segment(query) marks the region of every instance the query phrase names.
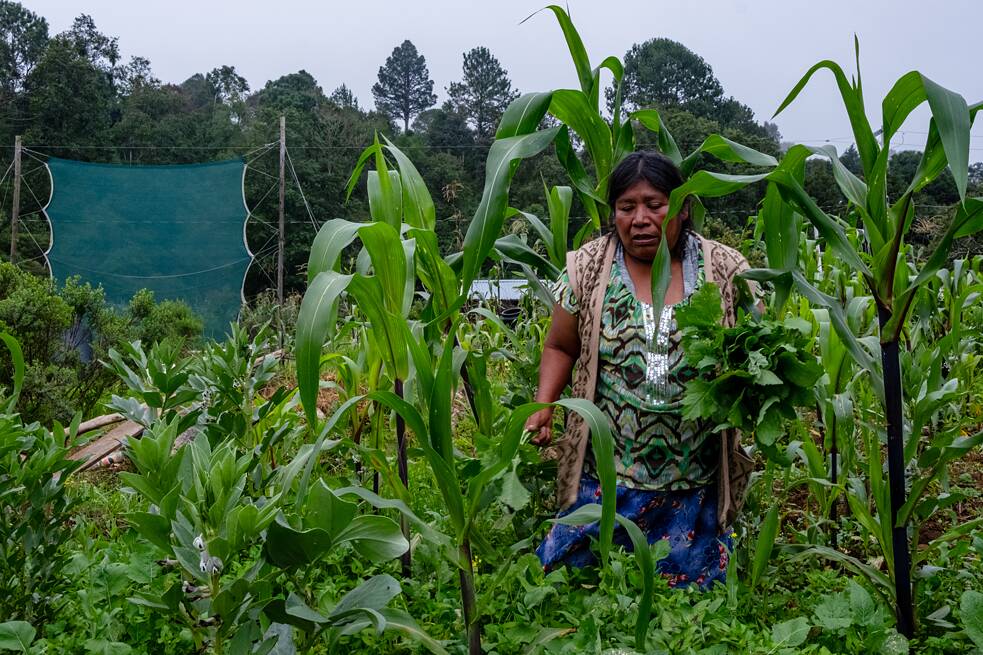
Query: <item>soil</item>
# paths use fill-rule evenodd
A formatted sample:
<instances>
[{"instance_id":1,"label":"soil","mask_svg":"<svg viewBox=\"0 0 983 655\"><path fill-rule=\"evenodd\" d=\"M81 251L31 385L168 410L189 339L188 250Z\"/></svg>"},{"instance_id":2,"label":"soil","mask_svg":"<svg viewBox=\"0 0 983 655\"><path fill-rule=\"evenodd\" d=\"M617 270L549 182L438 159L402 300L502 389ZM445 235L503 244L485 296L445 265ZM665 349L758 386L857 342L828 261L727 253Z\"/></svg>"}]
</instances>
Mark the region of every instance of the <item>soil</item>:
<instances>
[{"instance_id":1,"label":"soil","mask_svg":"<svg viewBox=\"0 0 983 655\"><path fill-rule=\"evenodd\" d=\"M919 547L924 548L929 543L951 529L970 520L983 516L983 450L976 449L950 464L949 478L953 487L971 491L976 490L979 494L967 498L944 511L937 512L930 520L923 524L919 533ZM786 500L786 512L784 518L786 525L795 530L805 530L810 510L816 511L815 502L811 501L807 485L799 485L789 491ZM849 514L849 508L842 497L838 504L838 516ZM812 435L817 444L821 446L819 434L814 431ZM779 491L781 480L779 477L776 481L776 492ZM763 468L764 463L759 461L759 468ZM861 553L849 553L857 556ZM842 549L847 544L840 544Z\"/></svg>"},{"instance_id":2,"label":"soil","mask_svg":"<svg viewBox=\"0 0 983 655\"><path fill-rule=\"evenodd\" d=\"M919 537L919 545L924 546L954 527L967 521L983 516L983 451L978 449L969 452L963 457L951 463L949 470L950 481L956 486L966 489L971 489L981 492L974 497L970 497L954 505L947 511L939 512L923 525ZM972 479L971 483L961 481L964 475Z\"/></svg>"}]
</instances>

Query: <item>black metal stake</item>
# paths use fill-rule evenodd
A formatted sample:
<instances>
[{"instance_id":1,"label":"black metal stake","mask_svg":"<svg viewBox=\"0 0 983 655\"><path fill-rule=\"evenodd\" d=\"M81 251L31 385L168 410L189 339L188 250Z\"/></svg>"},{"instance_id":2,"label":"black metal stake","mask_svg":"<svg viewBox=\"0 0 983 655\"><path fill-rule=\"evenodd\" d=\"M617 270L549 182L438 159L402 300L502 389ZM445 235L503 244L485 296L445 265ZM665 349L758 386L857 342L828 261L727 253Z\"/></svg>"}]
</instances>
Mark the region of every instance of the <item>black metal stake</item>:
<instances>
[{"instance_id":1,"label":"black metal stake","mask_svg":"<svg viewBox=\"0 0 983 655\"><path fill-rule=\"evenodd\" d=\"M838 451L836 442L835 415L833 419L834 425L829 452L831 469L830 474L830 480L832 485L836 485L838 477L837 457ZM831 504L829 518L831 523L830 534L830 542L833 549L837 549L838 538L837 513L837 506L835 497ZM825 418L820 404L817 400L816 406L816 410L820 420L820 435L825 449L825 444L827 433L827 427Z\"/></svg>"},{"instance_id":2,"label":"black metal stake","mask_svg":"<svg viewBox=\"0 0 983 655\"><path fill-rule=\"evenodd\" d=\"M910 640L914 632L914 618L910 572L911 564L906 525L897 525L898 514L905 501L906 492L903 429L902 383L898 340L881 344L887 433L888 467L891 507L892 539L894 561L894 576L897 604L896 608L898 631ZM891 317L890 311L878 306L879 322L882 330Z\"/></svg>"},{"instance_id":3,"label":"black metal stake","mask_svg":"<svg viewBox=\"0 0 983 655\"><path fill-rule=\"evenodd\" d=\"M405 422L402 416L397 412L396 417L397 447L397 457L398 475L404 487L408 488L408 472L407 449L405 430ZM401 568L404 579L411 577L411 552L409 548L401 557ZM408 520L404 515L400 513L400 524L403 536L409 541L410 531ZM403 381L396 377L394 384L394 388L396 395L403 399Z\"/></svg>"}]
</instances>

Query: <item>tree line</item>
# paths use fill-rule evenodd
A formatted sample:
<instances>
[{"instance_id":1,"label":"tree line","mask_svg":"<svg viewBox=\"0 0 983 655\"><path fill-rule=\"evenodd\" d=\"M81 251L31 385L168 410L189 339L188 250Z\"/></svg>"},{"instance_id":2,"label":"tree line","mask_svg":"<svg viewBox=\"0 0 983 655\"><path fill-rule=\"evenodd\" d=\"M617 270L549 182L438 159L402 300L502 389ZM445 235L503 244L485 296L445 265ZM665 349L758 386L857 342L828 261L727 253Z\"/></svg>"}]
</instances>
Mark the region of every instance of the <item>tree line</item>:
<instances>
[{"instance_id":1,"label":"tree line","mask_svg":"<svg viewBox=\"0 0 983 655\"><path fill-rule=\"evenodd\" d=\"M204 162L242 155L259 145L276 141L279 115L286 116L290 162L304 191L288 184L286 264L288 288L303 289L307 251L315 231L308 213L321 221L340 216L358 220L369 212L357 191L348 202L344 185L362 149L379 133L389 136L412 157L435 198L441 246L446 253L458 250L484 186L484 159L503 111L520 92L491 50L480 45L462 54L461 77L446 87L446 100L439 104L424 56L407 38L380 65L372 93L372 107L365 106L342 80L327 94L318 80L305 70L288 73L253 90L233 65L224 65L177 83L160 81L146 58L135 56L124 62L117 37L103 34L89 15L79 15L67 31L51 35L45 18L10 0L0 0L0 140L5 170L16 134L37 153L88 161L151 164ZM779 156L783 145L776 125L757 121L750 108L726 93L707 61L678 42L654 37L627 50L622 95L626 109L657 107L684 153L695 149L709 134L718 133L763 152ZM269 193L278 166L275 155L267 153L252 160L245 193L254 213L247 234L254 252L270 241L276 221L276 193ZM544 185L569 183L555 157L549 151L522 166L512 187L511 205L539 216L545 213ZM750 189L707 204L711 217L704 229L716 238L739 244L762 191ZM24 178L31 192L21 201L28 230L17 245L25 251L42 249L48 237L46 224L31 205L48 196L45 171L29 166ZM834 210L846 202L836 189L828 161L807 161L809 189L825 208ZM958 198L948 176L925 189L920 204L945 208ZM272 265L262 261L251 269L246 289L253 294L272 285ZM9 251L9 195L0 207L0 253ZM918 153L895 153L901 168L917 165ZM655 139L641 127L636 127L638 145L655 148ZM843 154L843 162L859 172L855 149ZM509 227L519 234L528 230L521 218ZM938 218L926 217L929 241ZM981 184L983 166L974 166L974 182Z\"/></svg>"}]
</instances>

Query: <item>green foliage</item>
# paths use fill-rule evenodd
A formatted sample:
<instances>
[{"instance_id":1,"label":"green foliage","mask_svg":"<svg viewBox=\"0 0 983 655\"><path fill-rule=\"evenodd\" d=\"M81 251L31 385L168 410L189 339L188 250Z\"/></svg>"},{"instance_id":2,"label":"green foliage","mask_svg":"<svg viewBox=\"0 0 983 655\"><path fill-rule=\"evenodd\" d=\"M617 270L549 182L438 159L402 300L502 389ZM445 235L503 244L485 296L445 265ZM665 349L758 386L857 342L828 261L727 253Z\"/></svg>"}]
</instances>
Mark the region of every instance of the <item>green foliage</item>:
<instances>
[{"instance_id":1,"label":"green foliage","mask_svg":"<svg viewBox=\"0 0 983 655\"><path fill-rule=\"evenodd\" d=\"M68 459L65 443L73 439L77 422L67 431L58 424L51 432L36 424L24 425L12 409L22 378L15 382L13 398L2 398L4 407L0 412L0 543L0 613L7 619L20 619L41 625L55 616L71 583L62 575L70 557L66 546L74 536L74 528L69 520L77 502L66 490L66 481L80 464ZM14 340L4 333L16 370L23 372L23 360Z\"/></svg>"},{"instance_id":2,"label":"green foliage","mask_svg":"<svg viewBox=\"0 0 983 655\"><path fill-rule=\"evenodd\" d=\"M322 182L305 198L288 189L288 216L341 216L317 232L307 222L288 218L287 289L310 287L296 315L262 299L225 342L182 352L198 328L187 312L139 294L126 315L103 310L98 291L77 285L59 289L0 266L0 327L23 339L25 365L14 340L0 334L13 354L0 380L13 394L1 402L0 435L14 435L0 483L5 528L44 519L45 559L26 566L33 576L1 570L9 602L31 622L0 623L0 647L48 652L403 652L403 636L433 652L672 652L717 653L964 652L980 644L981 526L973 461L981 443L979 262L948 263L948 248L980 226L979 202L969 199L927 238L913 234L922 202L946 204L979 188L977 171L960 172L963 122L953 97L916 74L905 75L884 104L883 141L867 134L860 87L827 61L847 102L859 147L840 156L831 148L793 148L780 160L773 128L762 126L707 73L686 100L645 99L673 85L636 92L656 69L644 44L594 67L566 10L552 6L575 67L580 89L523 96L505 110L489 154L479 147L485 122L450 104L418 114L411 134L378 138L360 157L349 148L395 129L386 116L360 110L349 91L327 96L304 70L272 81L253 94L231 65L163 86L143 59L120 65L116 40L100 34L86 16L36 54L35 79L14 91L18 116L33 102L51 103L34 136L60 135L70 147L105 139L122 147L99 158L162 163L224 156L273 139L276 118L285 112L297 176ZM748 275L774 287L767 320L744 316L735 328L720 328L720 298L708 284L677 315L700 393L687 395L690 415L750 432L772 459L753 482L744 520L738 523L727 583L704 592L671 590L654 570L664 545L649 549L637 527L615 515L606 420L586 403L564 401L566 410L586 412L605 489L603 503L564 519L602 523L601 568L545 572L532 550L553 516L554 464L543 462L522 433L552 301L544 287L525 300L516 325L463 303L470 281L491 268L554 277L568 251L601 223L606 174L624 154L639 146L659 148L685 169L692 210L720 214L713 227L741 247L748 215L767 266ZM63 473L65 433L22 424L11 412L37 396L50 415L69 416L80 403L72 352L57 342L81 324L95 333L89 390L117 375L125 388L109 404L149 429L126 447L135 468L102 482ZM895 324L910 350L901 353L909 494L898 515L912 527L914 596L923 621L910 644L894 630L890 501L882 460L883 385L877 384L877 307L910 312ZM923 98L937 115L923 155L884 155L909 106ZM256 218L249 241L263 244L276 213L260 202L271 182L256 175L245 184ZM292 368L268 356L280 321L294 332L299 392L288 387ZM633 556L611 547L610 533L620 522L636 545ZM600 112L600 77L615 78L610 115ZM391 558L412 553L398 582ZM793 423L795 405L818 409ZM260 159L254 169L275 175L275 164ZM28 561L17 547L3 565ZM24 493L49 501L35 512ZM265 286L258 266L247 288ZM837 563L835 569L818 566L815 554ZM723 168L708 172L709 154ZM627 120L620 101L637 111Z\"/></svg>"},{"instance_id":3,"label":"green foliage","mask_svg":"<svg viewBox=\"0 0 983 655\"><path fill-rule=\"evenodd\" d=\"M298 294L287 295L282 305L277 302L275 290L267 290L242 307L237 325L245 330L249 335L253 336L268 325L271 331L278 334L282 332L285 339L290 339L295 331L302 296Z\"/></svg>"},{"instance_id":4,"label":"green foliage","mask_svg":"<svg viewBox=\"0 0 983 655\"><path fill-rule=\"evenodd\" d=\"M6 108L0 119L0 142L11 143L17 130L22 124L24 108L21 94L25 78L43 55L48 44L48 25L46 20L18 3L7 0L1 0L0 5L0 103Z\"/></svg>"},{"instance_id":5,"label":"green foliage","mask_svg":"<svg viewBox=\"0 0 983 655\"><path fill-rule=\"evenodd\" d=\"M964 628L967 634L978 649L983 649L983 596L980 592L969 590L962 595L960 603L960 611L962 616Z\"/></svg>"},{"instance_id":6,"label":"green foliage","mask_svg":"<svg viewBox=\"0 0 983 655\"><path fill-rule=\"evenodd\" d=\"M145 289L136 293L129 303L128 309L131 325L131 339L150 344L172 340L182 345L193 345L196 340L200 338L203 326L202 322L184 302L169 300L156 302L152 291Z\"/></svg>"},{"instance_id":7,"label":"green foliage","mask_svg":"<svg viewBox=\"0 0 983 655\"><path fill-rule=\"evenodd\" d=\"M28 623L23 621L6 621L0 625L0 649L27 653L32 642L36 634L36 630Z\"/></svg>"},{"instance_id":8,"label":"green foliage","mask_svg":"<svg viewBox=\"0 0 983 655\"><path fill-rule=\"evenodd\" d=\"M116 382L116 377L99 363L115 348L121 348L128 338L149 339L148 343L170 340L177 344L192 342L201 335L201 323L184 304L172 301L155 303L151 291L137 293L126 310L121 311L106 304L102 290L71 277L61 288L48 279L34 276L10 264L0 262L0 328L15 336L22 345L29 383L19 399L18 408L26 420L49 425L56 420L67 423L77 410L88 416L95 409ZM10 384L9 368L0 366L0 384Z\"/></svg>"},{"instance_id":9,"label":"green foliage","mask_svg":"<svg viewBox=\"0 0 983 655\"><path fill-rule=\"evenodd\" d=\"M783 421L796 419L795 408L814 405L813 389L823 372L812 353L812 327L801 319L787 318L782 321L756 320L746 313L733 328L721 327L722 315L720 293L715 284L706 283L690 297L689 302L676 310L676 320L682 334L682 345L687 362L698 375L687 384L683 402L684 418L705 420L714 430L734 428L753 435L757 444L771 456L778 456L777 442L784 433Z\"/></svg>"}]
</instances>

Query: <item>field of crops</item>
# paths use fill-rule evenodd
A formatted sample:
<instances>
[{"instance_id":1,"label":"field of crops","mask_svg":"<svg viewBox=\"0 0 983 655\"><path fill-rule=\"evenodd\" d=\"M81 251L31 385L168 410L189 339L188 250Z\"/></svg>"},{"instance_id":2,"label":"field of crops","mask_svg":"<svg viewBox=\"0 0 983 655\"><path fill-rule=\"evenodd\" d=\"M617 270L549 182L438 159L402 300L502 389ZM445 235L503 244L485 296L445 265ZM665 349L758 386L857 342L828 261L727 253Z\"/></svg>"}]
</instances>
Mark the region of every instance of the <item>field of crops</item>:
<instances>
[{"instance_id":1,"label":"field of crops","mask_svg":"<svg viewBox=\"0 0 983 655\"><path fill-rule=\"evenodd\" d=\"M521 95L505 112L487 158L484 191L459 254L439 252L432 193L408 156L382 135L363 152L346 192L367 195L370 222L327 221L311 245L307 291L295 317L273 311L271 324L234 326L227 341L188 351L170 341L111 350L103 365L116 376L119 389L103 405L145 429L116 459L86 471L70 455L93 434L80 435L81 412L70 426L23 423L15 408L26 387L22 343L1 332L14 383L0 395L0 650L36 653L733 653L983 653L983 303L983 259L950 260L952 241L983 230L983 200L966 196L970 127L979 107L915 72L903 76L884 99L877 133L867 120L859 85L832 62L818 63L787 96L783 110L815 74L833 74L853 129L863 174L847 171L832 147L791 146L780 160L716 135L692 153L681 153L657 110L604 110L601 74L619 84L624 69L614 56L593 67L566 12L555 6L582 88ZM719 299L709 288L678 321L704 375L687 387L686 412L718 426L739 427L756 461L742 514L735 524L726 582L700 592L654 571L668 544L647 544L637 526L615 514L612 436L606 417L586 400L564 398L556 415L578 413L590 424L602 502L565 517L570 524L599 521L598 567L545 572L534 550L556 518L556 464L530 443L523 424L541 405L532 402L553 300L550 289L569 251L599 234L611 211L606 202L609 173L635 146L634 124L649 129L686 180L671 196L670 216L688 201L694 220L705 220L702 201L756 185L767 189L742 250L755 267L743 276L764 288L763 315L750 306L733 329L718 328ZM509 207L509 186L518 165L552 146L571 183L544 190L547 215L538 217ZM886 195L891 139L911 112L926 102L933 116L921 163L901 197ZM961 195L940 238L917 250L907 242L918 192L948 169ZM524 274L530 290L506 322L499 306L468 298L472 283L493 268ZM804 191L805 161L828 158L848 209L830 216ZM653 267L653 298L667 293L669 252L664 238ZM510 220L523 219L536 239L522 240L504 228ZM568 228L575 203L590 219L575 235ZM631 553L612 542L617 529L638 546Z\"/></svg>"}]
</instances>

